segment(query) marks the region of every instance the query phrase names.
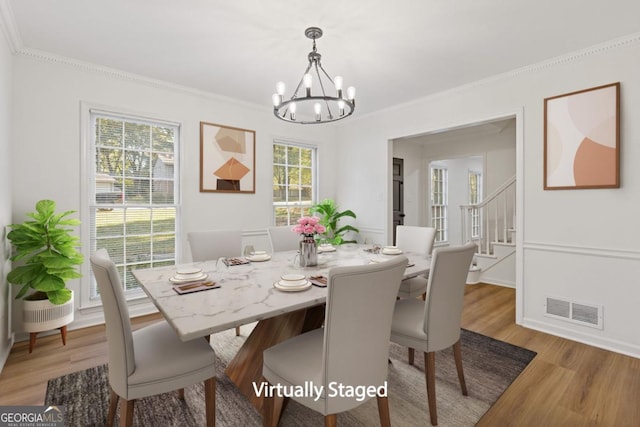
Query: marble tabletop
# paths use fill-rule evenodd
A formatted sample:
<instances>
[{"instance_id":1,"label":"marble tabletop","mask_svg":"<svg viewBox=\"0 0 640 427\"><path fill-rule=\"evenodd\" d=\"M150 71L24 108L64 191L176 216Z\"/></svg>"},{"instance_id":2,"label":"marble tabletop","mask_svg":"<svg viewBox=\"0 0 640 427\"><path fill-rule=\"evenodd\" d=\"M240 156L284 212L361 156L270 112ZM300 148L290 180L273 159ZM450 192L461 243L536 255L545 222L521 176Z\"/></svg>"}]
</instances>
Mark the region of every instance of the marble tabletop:
<instances>
[{"instance_id":1,"label":"marble tabletop","mask_svg":"<svg viewBox=\"0 0 640 427\"><path fill-rule=\"evenodd\" d=\"M273 284L285 273L300 273L308 277L322 274L327 275L330 268L338 266L361 265L390 258L394 255L377 255L366 252L361 245L343 245L333 252L318 252L318 266L303 268L294 266L295 251L276 252L271 255L271 260L227 267L221 260L217 260L172 266L135 270L131 271L141 287L176 331L181 340L185 341L204 336L245 324L312 306L322 304L326 301L326 288L312 286L307 290L295 292L284 292L274 288ZM198 267L208 274L208 279L220 284L219 288L180 295L175 292L169 278L173 277L177 270L188 266ZM404 279L429 272L430 259L421 254L405 252L409 260L409 265L405 272Z\"/></svg>"}]
</instances>

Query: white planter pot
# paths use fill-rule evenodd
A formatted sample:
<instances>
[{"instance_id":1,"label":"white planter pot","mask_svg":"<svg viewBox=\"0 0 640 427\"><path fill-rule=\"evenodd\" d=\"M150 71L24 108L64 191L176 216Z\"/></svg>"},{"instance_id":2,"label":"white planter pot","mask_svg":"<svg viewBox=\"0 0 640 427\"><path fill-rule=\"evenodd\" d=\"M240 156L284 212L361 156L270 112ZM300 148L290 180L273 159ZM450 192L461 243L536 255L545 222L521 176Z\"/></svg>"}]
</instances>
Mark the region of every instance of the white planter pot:
<instances>
[{"instance_id":1,"label":"white planter pot","mask_svg":"<svg viewBox=\"0 0 640 427\"><path fill-rule=\"evenodd\" d=\"M72 290L72 298L67 302L60 305L55 305L47 300L37 300L33 301L27 300L23 300L23 323L24 331L32 333L46 331L59 328L68 324L74 320L74 296Z\"/></svg>"}]
</instances>

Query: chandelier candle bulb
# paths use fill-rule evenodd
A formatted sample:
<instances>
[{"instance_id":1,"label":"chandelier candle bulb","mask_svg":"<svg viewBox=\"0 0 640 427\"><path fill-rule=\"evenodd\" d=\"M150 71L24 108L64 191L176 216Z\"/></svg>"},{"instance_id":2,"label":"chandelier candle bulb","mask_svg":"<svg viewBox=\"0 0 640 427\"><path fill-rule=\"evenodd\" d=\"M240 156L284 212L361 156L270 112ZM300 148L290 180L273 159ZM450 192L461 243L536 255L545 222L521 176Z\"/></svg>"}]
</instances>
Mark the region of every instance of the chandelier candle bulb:
<instances>
[{"instance_id":1,"label":"chandelier candle bulb","mask_svg":"<svg viewBox=\"0 0 640 427\"><path fill-rule=\"evenodd\" d=\"M274 107L278 107L282 101L282 96L276 93L275 92L272 96L272 100Z\"/></svg>"},{"instance_id":2,"label":"chandelier candle bulb","mask_svg":"<svg viewBox=\"0 0 640 427\"><path fill-rule=\"evenodd\" d=\"M276 84L276 93L282 97L284 95L285 91L285 86L284 82L281 81Z\"/></svg>"},{"instance_id":3,"label":"chandelier candle bulb","mask_svg":"<svg viewBox=\"0 0 640 427\"><path fill-rule=\"evenodd\" d=\"M315 103L314 105L314 109L316 116L316 120L319 121L321 120L321 115L322 107L320 103Z\"/></svg>"},{"instance_id":4,"label":"chandelier candle bulb","mask_svg":"<svg viewBox=\"0 0 640 427\"><path fill-rule=\"evenodd\" d=\"M296 103L294 102L292 102L289 106L290 116L291 120L295 120L296 107Z\"/></svg>"},{"instance_id":5,"label":"chandelier candle bulb","mask_svg":"<svg viewBox=\"0 0 640 427\"><path fill-rule=\"evenodd\" d=\"M351 86L347 88L347 96L349 100L354 100L356 91L355 87Z\"/></svg>"},{"instance_id":6,"label":"chandelier candle bulb","mask_svg":"<svg viewBox=\"0 0 640 427\"><path fill-rule=\"evenodd\" d=\"M338 98L342 98L343 80L344 79L340 76L335 76L334 80L334 84L337 91L337 96Z\"/></svg>"},{"instance_id":7,"label":"chandelier candle bulb","mask_svg":"<svg viewBox=\"0 0 640 427\"><path fill-rule=\"evenodd\" d=\"M343 116L345 111L345 102L343 100L339 100L341 101L338 101L339 112L340 116Z\"/></svg>"}]
</instances>

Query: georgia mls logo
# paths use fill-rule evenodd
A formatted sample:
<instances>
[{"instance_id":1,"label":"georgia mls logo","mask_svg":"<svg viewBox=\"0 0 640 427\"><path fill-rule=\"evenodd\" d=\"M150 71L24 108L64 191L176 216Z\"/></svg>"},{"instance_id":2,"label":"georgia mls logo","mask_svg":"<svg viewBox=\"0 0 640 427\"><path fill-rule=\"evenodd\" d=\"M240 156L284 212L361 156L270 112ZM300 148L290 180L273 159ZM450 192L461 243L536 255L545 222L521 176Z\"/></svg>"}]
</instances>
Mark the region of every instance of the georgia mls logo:
<instances>
[{"instance_id":1,"label":"georgia mls logo","mask_svg":"<svg viewBox=\"0 0 640 427\"><path fill-rule=\"evenodd\" d=\"M64 406L4 406L0 407L0 427L53 427L64 426Z\"/></svg>"}]
</instances>

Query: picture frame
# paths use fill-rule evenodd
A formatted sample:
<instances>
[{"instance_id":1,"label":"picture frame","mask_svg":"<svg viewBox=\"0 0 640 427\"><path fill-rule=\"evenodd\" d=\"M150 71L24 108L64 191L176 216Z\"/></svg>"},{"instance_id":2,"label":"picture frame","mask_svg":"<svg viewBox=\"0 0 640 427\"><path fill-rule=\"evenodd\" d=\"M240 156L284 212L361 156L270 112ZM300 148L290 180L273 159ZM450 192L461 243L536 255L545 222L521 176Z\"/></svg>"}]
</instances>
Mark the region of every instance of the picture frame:
<instances>
[{"instance_id":1,"label":"picture frame","mask_svg":"<svg viewBox=\"0 0 640 427\"><path fill-rule=\"evenodd\" d=\"M245 193L255 193L255 132L256 131L200 121L200 192Z\"/></svg>"},{"instance_id":2,"label":"picture frame","mask_svg":"<svg viewBox=\"0 0 640 427\"><path fill-rule=\"evenodd\" d=\"M620 82L609 84L551 97L544 99L544 190L620 188Z\"/></svg>"}]
</instances>

